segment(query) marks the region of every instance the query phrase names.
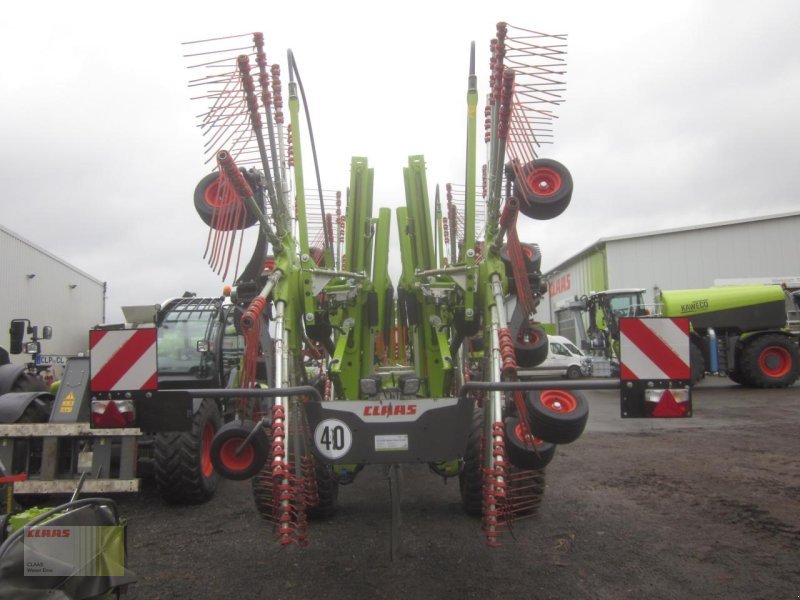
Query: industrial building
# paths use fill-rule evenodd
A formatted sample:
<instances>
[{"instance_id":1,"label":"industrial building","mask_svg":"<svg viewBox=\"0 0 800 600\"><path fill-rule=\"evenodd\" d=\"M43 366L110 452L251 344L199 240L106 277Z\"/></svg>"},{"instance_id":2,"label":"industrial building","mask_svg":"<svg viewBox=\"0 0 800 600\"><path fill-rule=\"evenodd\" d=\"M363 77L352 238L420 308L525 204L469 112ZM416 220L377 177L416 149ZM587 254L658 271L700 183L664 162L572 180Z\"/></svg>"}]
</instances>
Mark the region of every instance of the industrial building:
<instances>
[{"instance_id":1,"label":"industrial building","mask_svg":"<svg viewBox=\"0 0 800 600\"><path fill-rule=\"evenodd\" d=\"M88 350L88 331L95 325L104 321L106 284L64 261L6 228L0 225L0 327L3 334L0 340L0 345L8 350L9 342L8 330L11 319L28 319L31 325L38 326L40 335L43 326L48 325L53 329L52 339L42 341L42 354L63 356L74 355ZM27 362L31 357L20 355L11 357L13 363Z\"/></svg>"},{"instance_id":2,"label":"industrial building","mask_svg":"<svg viewBox=\"0 0 800 600\"><path fill-rule=\"evenodd\" d=\"M652 303L660 290L693 289L733 283L774 282L790 281L800 288L800 211L674 229L600 239L544 274L549 289L537 311L537 318L544 323L558 323L558 308L568 302L594 291L629 288L644 288L646 303Z\"/></svg>"}]
</instances>

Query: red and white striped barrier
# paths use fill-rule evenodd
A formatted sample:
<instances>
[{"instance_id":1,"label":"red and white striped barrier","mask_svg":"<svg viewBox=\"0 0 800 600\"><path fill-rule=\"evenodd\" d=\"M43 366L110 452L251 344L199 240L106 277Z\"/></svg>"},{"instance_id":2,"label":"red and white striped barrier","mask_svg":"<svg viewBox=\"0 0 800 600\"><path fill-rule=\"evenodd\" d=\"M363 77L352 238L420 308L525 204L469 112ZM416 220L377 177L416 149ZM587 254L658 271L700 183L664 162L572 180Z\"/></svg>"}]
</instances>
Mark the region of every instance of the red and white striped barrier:
<instances>
[{"instance_id":1,"label":"red and white striped barrier","mask_svg":"<svg viewBox=\"0 0 800 600\"><path fill-rule=\"evenodd\" d=\"M690 380L690 358L689 321L685 318L649 318L643 319L627 318L620 320L620 379L624 381L637 380Z\"/></svg>"},{"instance_id":2,"label":"red and white striped barrier","mask_svg":"<svg viewBox=\"0 0 800 600\"><path fill-rule=\"evenodd\" d=\"M152 328L129 330L98 330L90 331L91 375L91 392L157 390L157 330Z\"/></svg>"},{"instance_id":3,"label":"red and white striped barrier","mask_svg":"<svg viewBox=\"0 0 800 600\"><path fill-rule=\"evenodd\" d=\"M688 318L622 318L620 322L620 354L621 412L623 418L670 418L691 417L692 411L690 382L691 378L690 351L690 326Z\"/></svg>"}]
</instances>

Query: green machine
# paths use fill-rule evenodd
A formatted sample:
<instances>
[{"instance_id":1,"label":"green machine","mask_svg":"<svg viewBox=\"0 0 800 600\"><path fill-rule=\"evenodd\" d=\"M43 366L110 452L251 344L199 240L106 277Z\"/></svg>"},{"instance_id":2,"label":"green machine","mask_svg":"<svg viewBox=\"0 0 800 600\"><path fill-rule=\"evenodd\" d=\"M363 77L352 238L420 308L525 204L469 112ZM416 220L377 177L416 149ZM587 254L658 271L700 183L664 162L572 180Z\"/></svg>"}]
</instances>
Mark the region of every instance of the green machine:
<instances>
[{"instance_id":1,"label":"green machine","mask_svg":"<svg viewBox=\"0 0 800 600\"><path fill-rule=\"evenodd\" d=\"M664 316L687 316L692 326L692 368L696 379L706 372L727 374L736 383L752 387L765 388L791 386L800 376L800 361L798 357L798 336L787 329L786 294L780 285L736 285L701 289L662 291L660 296L661 312Z\"/></svg>"}]
</instances>

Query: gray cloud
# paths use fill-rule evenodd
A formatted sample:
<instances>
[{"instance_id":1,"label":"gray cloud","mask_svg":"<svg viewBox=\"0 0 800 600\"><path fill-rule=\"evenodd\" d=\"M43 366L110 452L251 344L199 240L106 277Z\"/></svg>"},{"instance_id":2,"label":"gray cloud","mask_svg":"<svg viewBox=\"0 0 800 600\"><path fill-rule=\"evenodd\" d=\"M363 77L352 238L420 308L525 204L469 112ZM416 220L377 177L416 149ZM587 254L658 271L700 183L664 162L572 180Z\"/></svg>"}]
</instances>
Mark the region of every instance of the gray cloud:
<instances>
[{"instance_id":1,"label":"gray cloud","mask_svg":"<svg viewBox=\"0 0 800 600\"><path fill-rule=\"evenodd\" d=\"M363 2L321 6L310 20L304 5L275 7L258 19L263 3L242 2L222 12L216 3L143 4L114 21L104 3L7 8L0 38L4 77L0 83L0 114L4 115L0 167L4 225L109 284L109 318L114 319L120 304L157 302L186 290L218 294L222 283L201 259L208 231L193 212L192 195L196 182L209 171L195 118L203 104L191 101L182 41L264 29L270 61L283 63L287 46L296 52L310 103L326 189L347 189L351 156L367 156L375 170L375 205L396 207L403 202L402 169L410 154L425 154L430 186L463 180L466 75L469 41L477 41L480 93L485 93L489 42L496 20L569 36L567 101L556 124L556 145L543 147L540 154L563 161L572 171L576 186L571 208L554 222L522 222L522 238L541 243L547 269L601 237L796 209L800 155L800 56L794 49L800 6L787 0L761 5L716 0L704 3L572 2L532 9L529 2L510 2L502 15L490 6L467 10L459 3L411 3L379 16ZM310 150L303 148L309 171Z\"/></svg>"}]
</instances>

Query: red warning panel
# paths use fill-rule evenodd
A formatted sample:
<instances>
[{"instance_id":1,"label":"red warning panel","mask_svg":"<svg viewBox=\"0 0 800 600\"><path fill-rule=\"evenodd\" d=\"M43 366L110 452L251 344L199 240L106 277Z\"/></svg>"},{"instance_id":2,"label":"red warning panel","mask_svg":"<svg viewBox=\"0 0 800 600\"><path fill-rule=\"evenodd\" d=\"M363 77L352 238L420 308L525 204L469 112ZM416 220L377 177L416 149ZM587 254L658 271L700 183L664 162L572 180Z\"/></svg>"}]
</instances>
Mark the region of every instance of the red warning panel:
<instances>
[{"instance_id":1,"label":"red warning panel","mask_svg":"<svg viewBox=\"0 0 800 600\"><path fill-rule=\"evenodd\" d=\"M689 318L622 318L620 322L620 379L624 381L649 380L689 380L691 376L690 362Z\"/></svg>"},{"instance_id":2,"label":"red warning panel","mask_svg":"<svg viewBox=\"0 0 800 600\"><path fill-rule=\"evenodd\" d=\"M157 390L157 331L153 327L144 329L118 330L102 330L90 331L90 354L91 392Z\"/></svg>"}]
</instances>

